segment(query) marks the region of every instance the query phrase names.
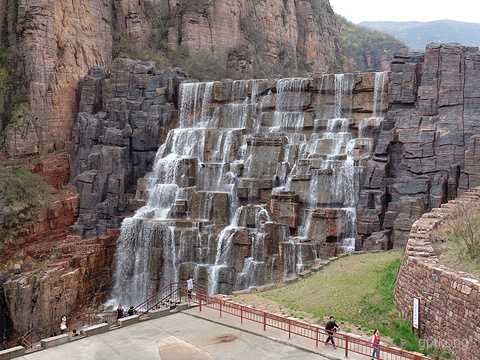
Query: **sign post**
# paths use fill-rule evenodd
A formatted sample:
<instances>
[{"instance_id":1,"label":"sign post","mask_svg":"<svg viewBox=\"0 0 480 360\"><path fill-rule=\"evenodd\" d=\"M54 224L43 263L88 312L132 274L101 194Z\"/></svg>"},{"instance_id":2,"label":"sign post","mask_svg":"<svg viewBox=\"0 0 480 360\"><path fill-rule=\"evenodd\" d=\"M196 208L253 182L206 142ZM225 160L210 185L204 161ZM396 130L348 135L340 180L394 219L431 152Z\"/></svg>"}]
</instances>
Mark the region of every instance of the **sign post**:
<instances>
[{"instance_id":1,"label":"sign post","mask_svg":"<svg viewBox=\"0 0 480 360\"><path fill-rule=\"evenodd\" d=\"M412 318L412 331L414 335L415 333L415 329L417 329L417 333L420 338L420 331L419 322L420 324L419 317L419 299L414 297L413 299Z\"/></svg>"}]
</instances>

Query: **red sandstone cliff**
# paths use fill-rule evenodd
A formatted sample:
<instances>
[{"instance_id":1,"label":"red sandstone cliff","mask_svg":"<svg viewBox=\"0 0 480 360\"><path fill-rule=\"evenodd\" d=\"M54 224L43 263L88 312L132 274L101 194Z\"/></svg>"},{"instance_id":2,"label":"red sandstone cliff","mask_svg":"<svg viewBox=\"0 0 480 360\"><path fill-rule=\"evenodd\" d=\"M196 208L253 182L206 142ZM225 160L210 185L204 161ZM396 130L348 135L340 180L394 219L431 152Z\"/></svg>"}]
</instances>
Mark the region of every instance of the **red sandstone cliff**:
<instances>
[{"instance_id":1,"label":"red sandstone cliff","mask_svg":"<svg viewBox=\"0 0 480 360\"><path fill-rule=\"evenodd\" d=\"M79 82L93 65L107 65L111 58L112 45L110 19L111 13L108 3L94 0L64 1L42 0L5 0L0 6L0 19L3 30L2 43L7 44L9 51L14 58L18 78L17 85L23 85L24 105L23 110L7 130L6 139L6 150L11 156L43 153L67 147L71 136L71 129L76 118L78 101L77 96Z\"/></svg>"},{"instance_id":2,"label":"red sandstone cliff","mask_svg":"<svg viewBox=\"0 0 480 360\"><path fill-rule=\"evenodd\" d=\"M282 1L277 0L255 1L207 0L172 1L162 0L116 0L112 1L80 0L73 1L57 0L5 0L0 3L0 25L2 29L2 47L6 48L13 59L16 82L16 98L6 96L0 88L0 112L8 125L7 129L0 129L5 139L5 149L10 157L49 152L70 147L71 131L78 109L79 84L89 69L96 65L109 67L120 42L128 42L133 56L139 56L139 52L152 45L152 37L163 31L168 32L168 47L174 50L180 46L189 50L193 58L214 59L230 70L229 75L240 77L292 75L299 71L333 71L341 69L343 59L338 40L339 33L335 18L328 0ZM177 65L173 59L169 65Z\"/></svg>"},{"instance_id":3,"label":"red sandstone cliff","mask_svg":"<svg viewBox=\"0 0 480 360\"><path fill-rule=\"evenodd\" d=\"M297 70L316 72L326 72L341 69L342 52L339 47L339 32L333 12L328 1L317 0L301 1L288 0L284 1L267 0L259 2L249 1L211 1L196 1L188 2L170 1L171 21L168 35L169 45L174 46L185 46L189 49L210 54L214 56L228 56L229 68L239 72L247 72L253 69L253 75L267 76L291 74Z\"/></svg>"}]
</instances>

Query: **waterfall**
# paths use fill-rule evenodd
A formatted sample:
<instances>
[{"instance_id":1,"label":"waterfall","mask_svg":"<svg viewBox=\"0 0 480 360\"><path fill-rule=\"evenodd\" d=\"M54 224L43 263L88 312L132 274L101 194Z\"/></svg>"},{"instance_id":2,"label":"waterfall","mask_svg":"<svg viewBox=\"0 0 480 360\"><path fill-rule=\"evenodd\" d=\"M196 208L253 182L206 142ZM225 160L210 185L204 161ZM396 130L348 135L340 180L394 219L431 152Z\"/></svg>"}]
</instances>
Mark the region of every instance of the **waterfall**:
<instances>
[{"instance_id":1,"label":"waterfall","mask_svg":"<svg viewBox=\"0 0 480 360\"><path fill-rule=\"evenodd\" d=\"M147 222L133 218L128 218L123 221L115 258L116 267L113 276L115 280L110 299L107 301L106 306L112 308L116 307L120 303L129 306L138 304L145 298L155 290L155 285L149 280L152 276L151 261L155 261L150 250L156 237L153 233L166 231L166 224L159 223Z\"/></svg>"},{"instance_id":2,"label":"waterfall","mask_svg":"<svg viewBox=\"0 0 480 360\"><path fill-rule=\"evenodd\" d=\"M304 123L304 113L302 112L304 103L304 99L303 97L305 85L305 80L299 78L297 79L282 79L277 81L277 92L276 96L274 117L271 131L284 131L288 129L294 129L295 132L299 132L303 129Z\"/></svg>"},{"instance_id":3,"label":"waterfall","mask_svg":"<svg viewBox=\"0 0 480 360\"><path fill-rule=\"evenodd\" d=\"M342 115L345 111L346 115L350 115L352 110L353 100L352 94L353 86L353 76L350 74L335 74L334 82L335 90L335 99L334 118L338 119L342 118Z\"/></svg>"},{"instance_id":4,"label":"waterfall","mask_svg":"<svg viewBox=\"0 0 480 360\"><path fill-rule=\"evenodd\" d=\"M304 270L303 255L303 246L301 242L293 240L289 240L285 243L284 250L284 270L283 277L286 278L290 276L298 273Z\"/></svg>"},{"instance_id":5,"label":"waterfall","mask_svg":"<svg viewBox=\"0 0 480 360\"><path fill-rule=\"evenodd\" d=\"M258 286L281 276L290 276L304 270L328 251L349 252L355 249L356 225L356 207L359 195L359 178L365 162L372 150L371 129L382 115L386 73L376 73L371 118L358 120L359 114L353 115L355 74L319 75L315 78L297 78L276 80L231 81L179 84L178 127L171 130L158 150L151 172L146 174L137 194L137 199L145 204L123 222L114 261L114 281L108 305L136 305L166 284L180 280L192 272L197 282L207 286L208 293L228 292L236 288ZM275 214L274 204L283 207ZM275 220L271 213L282 218Z\"/></svg>"},{"instance_id":6,"label":"waterfall","mask_svg":"<svg viewBox=\"0 0 480 360\"><path fill-rule=\"evenodd\" d=\"M215 120L218 120L214 117L209 117L208 112L208 106L211 100L213 91L213 82L208 82L206 83L185 83L180 86L180 103L179 110L180 114L179 119L179 128L193 127L204 128L215 128L216 126ZM200 120L195 124L190 124L197 119ZM200 116L196 116L198 112L200 112Z\"/></svg>"},{"instance_id":7,"label":"waterfall","mask_svg":"<svg viewBox=\"0 0 480 360\"><path fill-rule=\"evenodd\" d=\"M372 117L377 118L381 118L380 113L383 108L384 92L386 82L388 78L388 74L385 72L376 72L375 75L374 91L373 98L373 104Z\"/></svg>"},{"instance_id":8,"label":"waterfall","mask_svg":"<svg viewBox=\"0 0 480 360\"><path fill-rule=\"evenodd\" d=\"M384 94L385 86L388 80L388 73L384 72L376 72L375 77L373 97L372 106L372 116L369 118L362 119L359 125L359 133L364 134L365 129L369 123L373 123L374 126L379 126L383 118L381 114L383 110Z\"/></svg>"},{"instance_id":9,"label":"waterfall","mask_svg":"<svg viewBox=\"0 0 480 360\"><path fill-rule=\"evenodd\" d=\"M268 213L262 206L252 205L238 207L231 222L231 225L224 228L218 237L216 257L215 262L208 270L208 293L212 295L218 293L219 275L222 270L232 265L232 245L233 239L239 229L248 227L247 220L248 217L254 217L255 227L249 230L250 238L252 239L250 257L246 258L243 269L237 276L237 283L241 278L245 279L246 286L259 285L255 283L256 274L249 271L249 270L266 266L263 256L264 251L264 245L263 241L264 237L262 224L270 220Z\"/></svg>"}]
</instances>

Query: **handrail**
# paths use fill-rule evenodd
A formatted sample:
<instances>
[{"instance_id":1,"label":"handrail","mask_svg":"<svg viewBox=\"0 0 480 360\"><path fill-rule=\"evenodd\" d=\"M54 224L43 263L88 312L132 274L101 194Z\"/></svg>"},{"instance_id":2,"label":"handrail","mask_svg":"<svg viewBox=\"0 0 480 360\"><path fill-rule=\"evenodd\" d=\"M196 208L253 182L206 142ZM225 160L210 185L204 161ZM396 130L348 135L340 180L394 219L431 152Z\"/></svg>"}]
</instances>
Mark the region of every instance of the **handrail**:
<instances>
[{"instance_id":1,"label":"handrail","mask_svg":"<svg viewBox=\"0 0 480 360\"><path fill-rule=\"evenodd\" d=\"M246 320L262 324L264 332L270 327L288 332L289 340L293 334L315 341L316 348L319 343L326 343L326 337L330 335L325 328L271 313L258 309L203 294L201 290L207 291L204 286L194 284L194 290L187 298L186 281L169 284L135 307L139 316L146 314L151 310L156 308L168 299L179 301L184 300L199 304L199 311L202 311L202 307L207 307L219 311L220 318L224 313L239 317L241 323ZM371 342L344 334L335 332L331 335L336 341L336 347L345 350L345 357L348 357L349 352L365 355L370 357L373 350ZM379 351L378 360L397 360L401 359L414 360L427 360L431 358L385 345L379 345ZM88 325L105 322L109 323L108 319L116 319L116 311L81 314L74 318L70 323ZM22 345L28 349L38 340L34 335L38 334L38 330L53 326L49 324L28 330L22 338Z\"/></svg>"},{"instance_id":2,"label":"handrail","mask_svg":"<svg viewBox=\"0 0 480 360\"><path fill-rule=\"evenodd\" d=\"M108 322L111 317L116 318L116 311L109 311L105 312L96 312L81 314L70 319L68 323L70 329L77 329L82 327L89 326L101 323ZM33 344L46 337L49 337L54 332L55 325L51 324L46 324L29 329L22 337L21 343L24 348L28 349L32 348Z\"/></svg>"},{"instance_id":3,"label":"handrail","mask_svg":"<svg viewBox=\"0 0 480 360\"><path fill-rule=\"evenodd\" d=\"M111 324L112 320L116 320L117 311L104 311L102 312L93 312L89 313L81 314L73 318L69 323L71 329L77 329L83 327L90 326L98 324L106 323Z\"/></svg>"},{"instance_id":4,"label":"handrail","mask_svg":"<svg viewBox=\"0 0 480 360\"><path fill-rule=\"evenodd\" d=\"M143 303L147 305L143 308L138 308L136 313L140 316L147 314L151 310L157 309L163 307L169 307L182 301L182 297L186 297L186 289L177 283L178 284L172 284L169 288L170 291L166 291L161 294L159 293L155 294L158 296L152 298L147 302Z\"/></svg>"},{"instance_id":5,"label":"handrail","mask_svg":"<svg viewBox=\"0 0 480 360\"><path fill-rule=\"evenodd\" d=\"M169 284L152 295L134 308L135 313L141 316L147 313L151 310L160 307L159 304L165 303L167 299L172 295L175 290L174 289L182 287L186 288L187 281L182 281L178 282ZM193 292L208 292L205 286L194 283Z\"/></svg>"},{"instance_id":6,"label":"handrail","mask_svg":"<svg viewBox=\"0 0 480 360\"><path fill-rule=\"evenodd\" d=\"M224 313L239 317L242 324L245 319L262 325L265 332L269 326L287 332L289 340L293 334L315 341L316 348L320 342L326 344L326 338L330 335L325 328L300 321L287 318L281 315L276 315L271 313L232 302L199 293L194 293L189 301L199 305L199 311L202 311L202 307L207 307L219 311L219 317ZM373 350L371 342L341 333L333 332L331 336L335 339L336 347L345 350L345 357L348 357L349 352L365 355L371 357ZM401 359L416 360L427 360L431 358L413 353L401 349L395 348L385 345L379 345L378 360L397 360Z\"/></svg>"},{"instance_id":7,"label":"handrail","mask_svg":"<svg viewBox=\"0 0 480 360\"><path fill-rule=\"evenodd\" d=\"M44 325L38 326L30 329L22 336L22 340L21 341L23 346L27 349L33 348L33 344L46 336L50 336L50 334L52 334L53 325L51 324L46 324Z\"/></svg>"}]
</instances>

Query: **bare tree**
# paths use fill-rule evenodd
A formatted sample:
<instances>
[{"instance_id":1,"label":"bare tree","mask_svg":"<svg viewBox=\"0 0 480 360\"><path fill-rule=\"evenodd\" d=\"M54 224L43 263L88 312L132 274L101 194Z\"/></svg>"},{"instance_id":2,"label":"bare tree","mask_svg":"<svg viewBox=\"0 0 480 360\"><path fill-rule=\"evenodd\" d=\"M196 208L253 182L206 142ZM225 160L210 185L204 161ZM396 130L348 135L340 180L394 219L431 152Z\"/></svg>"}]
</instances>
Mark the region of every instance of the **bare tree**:
<instances>
[{"instance_id":1,"label":"bare tree","mask_svg":"<svg viewBox=\"0 0 480 360\"><path fill-rule=\"evenodd\" d=\"M453 204L451 208L451 214L447 222L447 226L455 240L462 243L466 246L468 254L473 258L479 257L480 253L480 201L472 201L470 202L465 202Z\"/></svg>"}]
</instances>

